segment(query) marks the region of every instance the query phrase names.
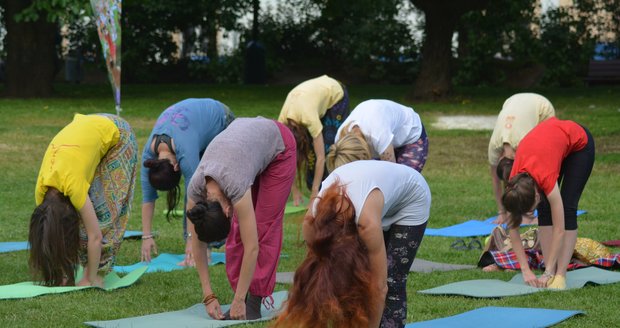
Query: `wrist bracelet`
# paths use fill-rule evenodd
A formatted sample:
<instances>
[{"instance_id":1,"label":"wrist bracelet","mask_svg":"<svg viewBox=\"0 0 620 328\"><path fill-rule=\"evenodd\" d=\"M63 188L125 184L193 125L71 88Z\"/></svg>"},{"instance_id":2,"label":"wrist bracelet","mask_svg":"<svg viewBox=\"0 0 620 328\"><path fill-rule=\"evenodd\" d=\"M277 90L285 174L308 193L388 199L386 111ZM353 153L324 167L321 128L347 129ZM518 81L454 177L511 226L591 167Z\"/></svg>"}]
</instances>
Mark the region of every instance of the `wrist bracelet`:
<instances>
[{"instance_id":1,"label":"wrist bracelet","mask_svg":"<svg viewBox=\"0 0 620 328\"><path fill-rule=\"evenodd\" d=\"M143 240L152 239L155 237L151 234L147 235L145 235L141 236L142 241Z\"/></svg>"},{"instance_id":2,"label":"wrist bracelet","mask_svg":"<svg viewBox=\"0 0 620 328\"><path fill-rule=\"evenodd\" d=\"M550 273L546 271L544 272L543 272L542 276L545 277L549 278L550 279L554 277L554 274Z\"/></svg>"},{"instance_id":3,"label":"wrist bracelet","mask_svg":"<svg viewBox=\"0 0 620 328\"><path fill-rule=\"evenodd\" d=\"M204 305L208 305L214 301L217 300L217 296L213 293L210 294L204 297L202 302Z\"/></svg>"}]
</instances>

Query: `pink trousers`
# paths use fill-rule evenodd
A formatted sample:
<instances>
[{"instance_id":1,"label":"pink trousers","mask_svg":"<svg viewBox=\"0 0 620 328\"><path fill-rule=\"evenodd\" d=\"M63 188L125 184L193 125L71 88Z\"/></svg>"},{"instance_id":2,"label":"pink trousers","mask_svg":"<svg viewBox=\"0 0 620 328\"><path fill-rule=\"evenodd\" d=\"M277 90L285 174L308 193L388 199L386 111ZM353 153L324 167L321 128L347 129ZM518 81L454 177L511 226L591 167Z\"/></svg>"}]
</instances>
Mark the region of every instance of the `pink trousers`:
<instances>
[{"instance_id":1,"label":"pink trousers","mask_svg":"<svg viewBox=\"0 0 620 328\"><path fill-rule=\"evenodd\" d=\"M281 123L276 122L283 138L285 150L274 159L261 174L257 176L252 187L252 198L254 207L258 236L259 252L256 266L249 290L252 295L264 297L271 295L274 289L276 272L282 246L284 211L296 172L296 144L292 133ZM226 242L226 271L231 286L235 291L239 279L244 250L239 229L238 221L236 215L233 218L232 226Z\"/></svg>"}]
</instances>

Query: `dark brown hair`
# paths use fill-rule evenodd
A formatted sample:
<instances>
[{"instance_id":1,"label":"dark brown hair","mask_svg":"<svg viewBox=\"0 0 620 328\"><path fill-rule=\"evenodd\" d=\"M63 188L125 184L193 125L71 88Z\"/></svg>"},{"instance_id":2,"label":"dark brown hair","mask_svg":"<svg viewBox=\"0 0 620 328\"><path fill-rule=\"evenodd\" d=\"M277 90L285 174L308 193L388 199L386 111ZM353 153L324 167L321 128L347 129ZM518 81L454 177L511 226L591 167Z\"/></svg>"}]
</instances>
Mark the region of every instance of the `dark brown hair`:
<instances>
[{"instance_id":1,"label":"dark brown hair","mask_svg":"<svg viewBox=\"0 0 620 328\"><path fill-rule=\"evenodd\" d=\"M368 252L359 236L355 219L355 210L342 185L337 182L329 187L317 201L315 216L307 219L313 233L306 240L308 249L306 257L295 273L293 285L289 291L289 298L274 327L367 327L379 294L373 283Z\"/></svg>"},{"instance_id":2,"label":"dark brown hair","mask_svg":"<svg viewBox=\"0 0 620 328\"><path fill-rule=\"evenodd\" d=\"M224 212L219 202L215 201L208 201L204 202L200 201L193 208L187 211L187 216L194 225L195 230L199 240L207 243L224 240L228 236L231 226L231 221Z\"/></svg>"},{"instance_id":3,"label":"dark brown hair","mask_svg":"<svg viewBox=\"0 0 620 328\"><path fill-rule=\"evenodd\" d=\"M536 190L537 186L533 178L528 173L524 172L517 175L510 179L506 186L505 190L501 199L503 205L506 211L510 213L508 220L508 224L509 228L518 228L521 224L523 215L531 211L536 201Z\"/></svg>"},{"instance_id":4,"label":"dark brown hair","mask_svg":"<svg viewBox=\"0 0 620 328\"><path fill-rule=\"evenodd\" d=\"M181 194L179 185L181 176L181 171L174 171L174 167L169 159L148 159L142 164L149 169L149 183L157 190L167 191L167 209L166 218L170 221L171 217L176 217L174 210L180 201L180 194Z\"/></svg>"},{"instance_id":5,"label":"dark brown hair","mask_svg":"<svg viewBox=\"0 0 620 328\"><path fill-rule=\"evenodd\" d=\"M307 159L312 148L312 138L306 128L295 121L291 119L287 119L285 126L290 130L294 137L296 142L296 157L297 179L297 183L301 188L302 182L302 173L306 173L308 162L307 164Z\"/></svg>"},{"instance_id":6,"label":"dark brown hair","mask_svg":"<svg viewBox=\"0 0 620 328\"><path fill-rule=\"evenodd\" d=\"M504 182L508 182L513 165L514 161L514 159L506 158L508 157L503 157L498 163L496 169L496 174L499 179Z\"/></svg>"},{"instance_id":7,"label":"dark brown hair","mask_svg":"<svg viewBox=\"0 0 620 328\"><path fill-rule=\"evenodd\" d=\"M80 215L68 198L54 188L49 188L45 195L42 203L36 207L31 217L28 240L30 246L29 267L34 280L48 286L75 285L75 270L78 262L79 240L79 225Z\"/></svg>"}]
</instances>

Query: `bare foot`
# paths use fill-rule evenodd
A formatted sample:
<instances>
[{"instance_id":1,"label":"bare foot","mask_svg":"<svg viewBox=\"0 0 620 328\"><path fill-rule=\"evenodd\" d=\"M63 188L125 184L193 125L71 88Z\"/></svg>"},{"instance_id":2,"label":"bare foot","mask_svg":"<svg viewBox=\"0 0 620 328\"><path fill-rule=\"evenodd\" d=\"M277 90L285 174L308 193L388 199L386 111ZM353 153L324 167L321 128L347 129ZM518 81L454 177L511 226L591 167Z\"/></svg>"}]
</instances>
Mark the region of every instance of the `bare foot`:
<instances>
[{"instance_id":1,"label":"bare foot","mask_svg":"<svg viewBox=\"0 0 620 328\"><path fill-rule=\"evenodd\" d=\"M485 272L494 272L501 271L501 270L498 265L494 264L493 264L486 266L482 268L482 271Z\"/></svg>"}]
</instances>

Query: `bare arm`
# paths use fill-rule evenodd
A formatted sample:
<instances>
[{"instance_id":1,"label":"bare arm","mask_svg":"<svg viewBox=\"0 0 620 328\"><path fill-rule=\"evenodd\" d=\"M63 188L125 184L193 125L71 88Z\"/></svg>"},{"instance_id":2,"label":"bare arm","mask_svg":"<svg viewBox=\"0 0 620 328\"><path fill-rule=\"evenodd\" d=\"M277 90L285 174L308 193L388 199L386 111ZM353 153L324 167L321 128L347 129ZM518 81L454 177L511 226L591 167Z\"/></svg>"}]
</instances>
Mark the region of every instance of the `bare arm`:
<instances>
[{"instance_id":1,"label":"bare arm","mask_svg":"<svg viewBox=\"0 0 620 328\"><path fill-rule=\"evenodd\" d=\"M373 311L369 316L370 322L370 327L379 327L385 303L385 299L387 292L387 258L385 246L383 238L383 231L381 225L382 213L384 198L382 193L378 189L374 189L369 195L362 209L358 222L358 232L368 251L372 276L375 277L375 281L378 294L378 298L375 304Z\"/></svg>"},{"instance_id":2,"label":"bare arm","mask_svg":"<svg viewBox=\"0 0 620 328\"><path fill-rule=\"evenodd\" d=\"M310 207L307 211L304 217L302 227L302 235L303 239L307 242L310 237L314 234L314 230L312 225L310 222L312 219L312 207ZM312 206L312 201L310 203Z\"/></svg>"},{"instance_id":3,"label":"bare arm","mask_svg":"<svg viewBox=\"0 0 620 328\"><path fill-rule=\"evenodd\" d=\"M520 265L524 281L526 284L535 287L542 287L538 285L538 281L535 275L532 271L529 266L528 260L523 247L521 243L521 238L518 229L514 229L510 228L509 233L510 239L512 243L512 247L515 254Z\"/></svg>"},{"instance_id":4,"label":"bare arm","mask_svg":"<svg viewBox=\"0 0 620 328\"><path fill-rule=\"evenodd\" d=\"M205 296L213 294L213 291L210 282L210 278L208 268L208 245L200 241L195 231L195 227L190 220L188 223L188 230L192 235L191 239L193 256L199 276L204 297ZM223 317L218 299L206 306L207 312L213 319L223 319ZM188 197L187 206L187 210L191 209L195 206L195 202Z\"/></svg>"},{"instance_id":5,"label":"bare arm","mask_svg":"<svg viewBox=\"0 0 620 328\"><path fill-rule=\"evenodd\" d=\"M545 271L554 275L559 268L556 267L561 248L564 242L565 230L565 223L563 203L557 182L554 187L547 197L551 210L551 216L553 227L551 246L549 254L544 254L545 258L545 265L546 269Z\"/></svg>"},{"instance_id":6,"label":"bare arm","mask_svg":"<svg viewBox=\"0 0 620 328\"><path fill-rule=\"evenodd\" d=\"M255 269L259 252L258 235L255 215L252 200L251 190L249 188L242 197L234 206L237 213L240 235L243 246L244 252L241 265L240 274L236 289L230 314L232 319L245 319L245 300Z\"/></svg>"},{"instance_id":7,"label":"bare arm","mask_svg":"<svg viewBox=\"0 0 620 328\"><path fill-rule=\"evenodd\" d=\"M506 212L502 204L501 199L503 191L502 190L502 184L501 180L497 176L496 172L497 168L497 165L490 165L490 174L492 178L493 188L494 195L497 206L498 212L498 216L497 220L492 223L500 224L505 222Z\"/></svg>"},{"instance_id":8,"label":"bare arm","mask_svg":"<svg viewBox=\"0 0 620 328\"><path fill-rule=\"evenodd\" d=\"M154 213L155 205L155 201L150 202L144 202L142 205L142 230L143 236L147 236L152 235L152 224ZM142 239L141 252L141 261L151 262L151 250L157 255L157 247L154 238Z\"/></svg>"},{"instance_id":9,"label":"bare arm","mask_svg":"<svg viewBox=\"0 0 620 328\"><path fill-rule=\"evenodd\" d=\"M322 134L319 134L317 137L313 138L313 148L316 155L315 167L311 193L311 199L317 196L323 176L325 168L325 145L324 140Z\"/></svg>"},{"instance_id":10,"label":"bare arm","mask_svg":"<svg viewBox=\"0 0 620 328\"><path fill-rule=\"evenodd\" d=\"M380 159L386 161L393 162L395 163L396 162L395 153L393 145L390 144L384 152L380 155Z\"/></svg>"},{"instance_id":11,"label":"bare arm","mask_svg":"<svg viewBox=\"0 0 620 328\"><path fill-rule=\"evenodd\" d=\"M102 281L98 276L98 270L101 256L102 242L102 234L99 226L97 217L91 200L87 194L84 206L79 211L88 237L87 250L87 265L85 273L90 285L99 285L102 287Z\"/></svg>"}]
</instances>

